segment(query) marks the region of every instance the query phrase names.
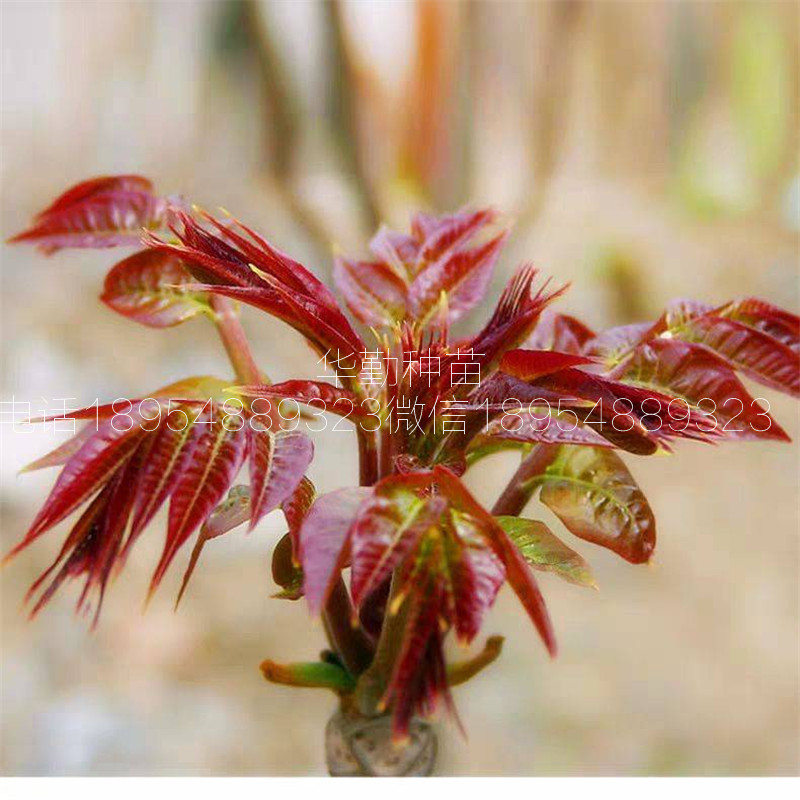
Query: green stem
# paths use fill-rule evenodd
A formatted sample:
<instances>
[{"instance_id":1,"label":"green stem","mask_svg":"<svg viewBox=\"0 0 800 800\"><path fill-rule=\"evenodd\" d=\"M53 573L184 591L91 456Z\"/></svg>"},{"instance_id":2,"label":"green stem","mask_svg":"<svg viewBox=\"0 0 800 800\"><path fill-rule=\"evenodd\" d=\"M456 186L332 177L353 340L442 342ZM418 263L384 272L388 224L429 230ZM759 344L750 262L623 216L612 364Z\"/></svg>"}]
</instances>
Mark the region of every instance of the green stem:
<instances>
[{"instance_id":1,"label":"green stem","mask_svg":"<svg viewBox=\"0 0 800 800\"><path fill-rule=\"evenodd\" d=\"M491 636L487 641L482 651L472 658L450 664L447 668L447 676L448 686L453 687L465 683L497 659L501 653L504 640L502 636Z\"/></svg>"},{"instance_id":2,"label":"green stem","mask_svg":"<svg viewBox=\"0 0 800 800\"><path fill-rule=\"evenodd\" d=\"M351 675L358 676L368 668L372 659L372 646L366 634L361 627L354 612L347 588L340 576L333 588L322 615L325 629L332 647L339 656Z\"/></svg>"},{"instance_id":3,"label":"green stem","mask_svg":"<svg viewBox=\"0 0 800 800\"><path fill-rule=\"evenodd\" d=\"M260 384L265 380L255 361L251 349L234 304L230 299L216 295L212 295L211 304L217 329L238 380L245 384Z\"/></svg>"},{"instance_id":4,"label":"green stem","mask_svg":"<svg viewBox=\"0 0 800 800\"><path fill-rule=\"evenodd\" d=\"M400 590L400 586L395 573L392 577L392 582L383 623L372 663L360 678L356 690L356 704L361 713L369 716L383 713L381 702L387 688L403 643L404 633L408 623L409 603L403 600Z\"/></svg>"}]
</instances>

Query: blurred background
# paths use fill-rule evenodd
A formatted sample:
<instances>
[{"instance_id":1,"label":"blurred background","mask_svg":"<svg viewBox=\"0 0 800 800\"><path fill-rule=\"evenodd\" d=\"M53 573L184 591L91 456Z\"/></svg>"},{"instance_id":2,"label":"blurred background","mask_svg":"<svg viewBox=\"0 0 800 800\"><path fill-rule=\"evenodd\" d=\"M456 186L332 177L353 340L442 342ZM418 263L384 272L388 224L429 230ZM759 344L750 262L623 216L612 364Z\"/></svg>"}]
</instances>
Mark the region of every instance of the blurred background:
<instances>
[{"instance_id":1,"label":"blurred background","mask_svg":"<svg viewBox=\"0 0 800 800\"><path fill-rule=\"evenodd\" d=\"M91 175L141 171L164 193L180 193L210 209L225 207L322 275L329 275L334 246L358 255L380 219L404 229L411 209L452 210L466 203L493 204L516 226L494 282L494 295L523 258L574 287L559 307L599 327L655 317L670 298L687 295L713 303L755 294L797 312L800 179L798 160L798 4L789 2L421 2L389 0L230 0L226 2L21 2L2 0L1 236L9 237L62 189ZM439 773L503 775L796 774L798 770L798 451L795 445L739 444L719 450L686 444L673 458L628 459L659 518L659 546L653 568L633 567L584 542L577 547L593 564L601 590L594 594L545 575L542 580L561 643L561 656L551 664L517 602L504 591L484 630L508 637L502 659L455 696L469 738L443 719ZM181 563L144 614L141 605L164 535L155 524L109 592L98 631L72 615L74 588L60 594L34 623L27 623L20 604L28 583L54 558L64 525L3 570L0 768L4 774L323 775L323 727L335 704L327 694L265 685L256 667L265 656L284 661L315 658L325 638L302 604L274 601L268 553L282 531L275 514L253 534L236 533L210 544L179 612L172 612ZM27 400L36 412L65 397L71 406L145 392L187 375L229 372L214 332L199 319L167 332L138 328L96 302L103 275L118 256L111 252L66 252L53 259L2 247L2 400ZM3 551L20 538L52 482L53 472L18 476L18 469L66 436L51 429L14 427L4 419L0 465ZM275 380L317 375L320 369L294 333L248 309L243 316L262 364ZM319 434L312 478L325 490L356 481L355 447ZM467 480L482 498L490 502L515 465L500 456ZM796 404L754 386L795 440L800 433Z\"/></svg>"}]
</instances>

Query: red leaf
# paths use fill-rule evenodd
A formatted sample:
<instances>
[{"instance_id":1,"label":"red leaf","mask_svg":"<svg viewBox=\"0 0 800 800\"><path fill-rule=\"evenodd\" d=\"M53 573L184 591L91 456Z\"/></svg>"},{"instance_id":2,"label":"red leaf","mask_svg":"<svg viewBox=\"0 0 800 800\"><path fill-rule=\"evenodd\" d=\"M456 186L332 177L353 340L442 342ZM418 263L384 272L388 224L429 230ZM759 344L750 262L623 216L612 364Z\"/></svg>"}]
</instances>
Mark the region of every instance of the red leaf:
<instances>
[{"instance_id":1,"label":"red leaf","mask_svg":"<svg viewBox=\"0 0 800 800\"><path fill-rule=\"evenodd\" d=\"M300 432L283 432L275 433L265 430L257 430L251 427L249 432L250 448L251 511L250 530L254 528L258 521L265 515L290 499L302 480L313 456L313 444L307 436Z\"/></svg>"},{"instance_id":2,"label":"red leaf","mask_svg":"<svg viewBox=\"0 0 800 800\"><path fill-rule=\"evenodd\" d=\"M649 560L655 547L656 532L654 515L646 498L621 459L612 451L583 447L562 447L557 459L540 479L542 483L540 498L559 518L573 534L587 541L606 547L632 563L643 563Z\"/></svg>"},{"instance_id":3,"label":"red leaf","mask_svg":"<svg viewBox=\"0 0 800 800\"><path fill-rule=\"evenodd\" d=\"M596 336L594 332L577 319L571 316L547 311L543 315L533 332L524 345L526 349L539 350L552 350L575 354L583 354L586 343Z\"/></svg>"},{"instance_id":4,"label":"red leaf","mask_svg":"<svg viewBox=\"0 0 800 800\"><path fill-rule=\"evenodd\" d=\"M90 179L75 185L62 194L49 206L38 214L36 218L40 219L52 213L62 211L69 207L96 196L116 191L138 191L152 194L153 184L149 179L135 175L121 175L119 176L104 176Z\"/></svg>"},{"instance_id":5,"label":"red leaf","mask_svg":"<svg viewBox=\"0 0 800 800\"><path fill-rule=\"evenodd\" d=\"M672 301L655 325L630 325L602 333L587 345L589 352L601 355L609 367L619 365L637 346L656 339L678 339L703 346L723 359L733 368L742 372L760 383L795 396L800 396L800 318L754 298L750 298L714 308L706 304L688 300Z\"/></svg>"},{"instance_id":6,"label":"red leaf","mask_svg":"<svg viewBox=\"0 0 800 800\"><path fill-rule=\"evenodd\" d=\"M363 507L361 536L366 547L355 548L357 521L353 536L353 567L354 581L360 559L366 561L368 580L354 583L354 596L369 596L369 586L378 587L389 570L395 570L393 599L387 614L403 614L403 640L382 705L392 705L394 733L403 736L412 714L426 715L432 713L442 698L453 711L444 668L442 638L452 624L461 641L468 642L476 635L485 612L491 605L505 576L503 566L491 551L480 528L471 517L456 510L452 501L461 500L440 485L441 494L419 494L423 489L432 489L435 475L429 472L387 478L375 487L377 497ZM378 542L369 541L377 533Z\"/></svg>"},{"instance_id":7,"label":"red leaf","mask_svg":"<svg viewBox=\"0 0 800 800\"><path fill-rule=\"evenodd\" d=\"M448 318L454 321L471 309L481 301L487 289L495 263L506 238L506 233L499 235L483 245L469 250L462 250L443 256L419 272L409 288L409 304L413 315L420 321L428 320L438 307L441 294L446 293Z\"/></svg>"},{"instance_id":8,"label":"red leaf","mask_svg":"<svg viewBox=\"0 0 800 800\"><path fill-rule=\"evenodd\" d=\"M531 385L502 372L496 373L481 386L474 399L474 403L487 402L491 408L508 413L508 399L516 400L522 406L540 407L548 403L551 409L559 409L575 423L590 425L602 436L616 446L637 454L649 455L657 451L660 446L666 448L664 434L658 435L644 427L639 418L628 410L632 406L620 407L616 402L622 397L635 396L640 406L644 397L650 397L644 391L633 387L602 380L597 376L569 368L542 379Z\"/></svg>"},{"instance_id":9,"label":"red leaf","mask_svg":"<svg viewBox=\"0 0 800 800\"><path fill-rule=\"evenodd\" d=\"M590 355L598 357L603 360L608 368L615 366L626 356L630 354L634 349L652 336L653 325L649 323L638 323L612 328L602 332L588 342L585 349Z\"/></svg>"},{"instance_id":10,"label":"red leaf","mask_svg":"<svg viewBox=\"0 0 800 800\"><path fill-rule=\"evenodd\" d=\"M785 344L769 335L735 320L719 317L709 314L688 321L679 335L682 339L702 345L720 356L734 368L741 371L756 382L800 398L800 355Z\"/></svg>"},{"instance_id":11,"label":"red leaf","mask_svg":"<svg viewBox=\"0 0 800 800\"><path fill-rule=\"evenodd\" d=\"M56 568L61 564L61 568L47 587L38 597L30 612L31 617L35 616L49 601L66 578L81 572L85 562L87 545L97 539L104 523L104 516L111 492L106 489L99 493L87 507L70 532L55 560L33 583L26 594L26 601L30 600Z\"/></svg>"},{"instance_id":12,"label":"red leaf","mask_svg":"<svg viewBox=\"0 0 800 800\"><path fill-rule=\"evenodd\" d=\"M382 262L405 284L410 275L414 272L415 264L419 254L420 244L413 236L394 231L383 225L369 243L369 249L378 260Z\"/></svg>"},{"instance_id":13,"label":"red leaf","mask_svg":"<svg viewBox=\"0 0 800 800\"><path fill-rule=\"evenodd\" d=\"M470 643L478 633L486 613L493 604L497 594L506 577L506 572L503 564L494 553L482 529L469 517L456 513L451 514L456 535L444 540L447 562L443 571L449 571L445 597L451 607L450 613L457 637L464 644Z\"/></svg>"},{"instance_id":14,"label":"red leaf","mask_svg":"<svg viewBox=\"0 0 800 800\"><path fill-rule=\"evenodd\" d=\"M233 486L229 491L227 497L212 512L203 524L186 568L175 604L177 608L187 588L205 545L209 540L222 536L245 522L250 518L250 489L245 486Z\"/></svg>"},{"instance_id":15,"label":"red leaf","mask_svg":"<svg viewBox=\"0 0 800 800\"><path fill-rule=\"evenodd\" d=\"M361 504L372 493L369 487L355 487L338 490L318 497L307 514L299 533L300 550L299 554L305 577L304 589L310 610L314 615L321 611L345 561L348 534Z\"/></svg>"},{"instance_id":16,"label":"red leaf","mask_svg":"<svg viewBox=\"0 0 800 800\"><path fill-rule=\"evenodd\" d=\"M731 302L717 309L716 313L720 316L735 320L764 333L779 341L797 353L800 352L800 317L761 300L754 298L748 298Z\"/></svg>"},{"instance_id":17,"label":"red leaf","mask_svg":"<svg viewBox=\"0 0 800 800\"><path fill-rule=\"evenodd\" d=\"M287 522L291 539L293 556L299 565L299 554L300 550L299 531L306 516L315 499L316 493L314 485L307 477L303 477L292 495L283 502L282 509Z\"/></svg>"},{"instance_id":18,"label":"red leaf","mask_svg":"<svg viewBox=\"0 0 800 800\"><path fill-rule=\"evenodd\" d=\"M238 230L206 215L205 220L222 232L222 237L211 233L186 214L181 214L182 227L174 230L180 241L179 245L168 244L152 237L148 244L157 250L172 253L181 258L197 279L210 285L188 286L189 290L214 292L247 302L280 318L297 329L324 352L331 349L343 355L357 356L364 346L325 285L298 263L278 251L256 234L237 222Z\"/></svg>"},{"instance_id":19,"label":"red leaf","mask_svg":"<svg viewBox=\"0 0 800 800\"><path fill-rule=\"evenodd\" d=\"M555 635L546 605L532 570L516 547L498 524L491 528L492 544L498 557L504 565L506 572L506 579L522 604L540 635L551 657L557 656L557 645Z\"/></svg>"},{"instance_id":20,"label":"red leaf","mask_svg":"<svg viewBox=\"0 0 800 800\"><path fill-rule=\"evenodd\" d=\"M188 291L181 286L193 282L191 274L176 256L156 250L145 250L127 258L117 264L107 275L101 300L118 313L147 326L158 328L174 326L201 313L208 312L209 306L206 296Z\"/></svg>"},{"instance_id":21,"label":"red leaf","mask_svg":"<svg viewBox=\"0 0 800 800\"><path fill-rule=\"evenodd\" d=\"M651 387L644 388L613 381L575 369L569 368L537 380L532 388L535 391L549 390L564 398L574 398L592 405L585 414L577 414L581 421L595 425L600 434L614 442L615 434L623 433L640 435L665 448L668 440L675 437L706 438L708 428L700 427L697 415L690 416L689 423L684 429L671 425L672 419L669 406L672 397Z\"/></svg>"},{"instance_id":22,"label":"red leaf","mask_svg":"<svg viewBox=\"0 0 800 800\"><path fill-rule=\"evenodd\" d=\"M86 574L84 586L78 601L78 611L89 609L89 594L94 590L98 593L92 627L98 622L106 585L119 552L132 506L135 492L135 474L146 451L147 444L143 443L128 464L114 476L74 526L55 561L30 588L27 597L31 597L53 570L64 560L63 566L37 600L31 611L31 618L44 606L67 577L76 577L81 574Z\"/></svg>"},{"instance_id":23,"label":"red leaf","mask_svg":"<svg viewBox=\"0 0 800 800\"><path fill-rule=\"evenodd\" d=\"M500 369L504 372L525 381L531 381L559 371L566 368L595 363L592 359L583 356L553 351L517 349L506 352L500 360Z\"/></svg>"},{"instance_id":24,"label":"red leaf","mask_svg":"<svg viewBox=\"0 0 800 800\"><path fill-rule=\"evenodd\" d=\"M82 429L56 448L45 455L25 466L20 472L22 473L34 471L55 466L61 466L69 461L86 441L91 436L97 431L96 427L89 425L85 425Z\"/></svg>"},{"instance_id":25,"label":"red leaf","mask_svg":"<svg viewBox=\"0 0 800 800\"><path fill-rule=\"evenodd\" d=\"M516 547L492 515L477 502L458 478L446 469L436 466L434 470L434 476L437 483L456 506L477 520L482 533L506 570L506 578L529 615L552 656L556 654L556 642L545 603L532 572Z\"/></svg>"},{"instance_id":26,"label":"red leaf","mask_svg":"<svg viewBox=\"0 0 800 800\"><path fill-rule=\"evenodd\" d=\"M247 427L252 420L247 415L240 430L227 430L239 416L228 417L223 403L229 396L222 389L227 383L214 378L202 377L184 380L155 392L151 400L159 414L142 409L125 405L115 414L115 404L93 406L73 415L97 416L99 430L89 428L35 465L66 462L48 499L22 543L12 551L11 556L95 495L95 501L80 519L51 570L65 558L64 567L47 591L47 600L66 576L86 573L87 577L83 600L97 587L101 599L113 563L120 567L142 531L167 498L171 496L170 523L165 549L150 591L156 587L173 556L185 539L218 508L220 499L229 488L245 456L248 445ZM200 538L204 540L224 532L219 529L231 520L214 519ZM127 541L124 536L130 515L134 515ZM282 473L276 480L276 487L286 478ZM184 396L175 401L173 392Z\"/></svg>"},{"instance_id":27,"label":"red leaf","mask_svg":"<svg viewBox=\"0 0 800 800\"><path fill-rule=\"evenodd\" d=\"M415 271L419 272L448 256L461 245L467 242L497 217L492 209L481 209L474 212L463 210L451 215L436 217L421 213L415 215L412 221L412 234L421 242Z\"/></svg>"},{"instance_id":28,"label":"red leaf","mask_svg":"<svg viewBox=\"0 0 800 800\"><path fill-rule=\"evenodd\" d=\"M533 287L537 272L532 266L526 266L516 272L504 290L490 319L481 331L469 341L468 349L473 352L483 354L482 362L487 365L492 364L505 352L521 345L536 326L542 313L548 305L566 291L567 285L551 293L546 292L547 282L534 294Z\"/></svg>"},{"instance_id":29,"label":"red leaf","mask_svg":"<svg viewBox=\"0 0 800 800\"><path fill-rule=\"evenodd\" d=\"M231 489L226 500L216 507L203 525L191 555L176 602L180 602L205 544L210 540L226 533L249 519L251 531L260 518L283 503L288 503L292 541L296 538L296 515L305 513L313 497L313 486L303 475L313 455L313 444L304 434L297 432L280 432L275 434L265 429L248 428L247 435L250 458L250 487L240 486Z\"/></svg>"},{"instance_id":30,"label":"red leaf","mask_svg":"<svg viewBox=\"0 0 800 800\"><path fill-rule=\"evenodd\" d=\"M469 642L477 633L486 610L491 606L505 576L503 567L491 550L482 530L471 517L460 511L462 498L453 496L446 486L439 486L440 494L431 494L435 483L434 472L418 472L388 477L375 486L372 494L361 506L357 517L350 530L350 546L352 569L351 589L356 606L363 609L365 601L384 586L394 571L397 589L390 613L395 613L398 602L409 602L413 608L420 602L428 603L432 597L437 598L432 608L442 633L452 624L462 642Z\"/></svg>"},{"instance_id":31,"label":"red leaf","mask_svg":"<svg viewBox=\"0 0 800 800\"><path fill-rule=\"evenodd\" d=\"M413 548L417 541L432 525L436 525L447 505L441 498L421 499L416 492L408 490L404 476L393 476L376 485L371 496L362 504L351 529L352 592L353 600L357 607L389 577L395 568Z\"/></svg>"},{"instance_id":32,"label":"red leaf","mask_svg":"<svg viewBox=\"0 0 800 800\"><path fill-rule=\"evenodd\" d=\"M152 194L150 182L135 175L96 179L79 184L66 192L47 209L39 214L31 228L10 239L11 243L34 242L43 252L50 254L65 247L102 248L139 243L143 229L157 229L164 226L168 205L167 201Z\"/></svg>"},{"instance_id":33,"label":"red leaf","mask_svg":"<svg viewBox=\"0 0 800 800\"><path fill-rule=\"evenodd\" d=\"M390 325L403 319L406 314L407 287L403 280L383 262L355 261L338 257L334 261L333 276L337 287L353 315L362 323L375 326Z\"/></svg>"},{"instance_id":34,"label":"red leaf","mask_svg":"<svg viewBox=\"0 0 800 800\"><path fill-rule=\"evenodd\" d=\"M282 320L299 332L323 355L333 355L352 375L359 362L359 356L367 347L357 336L347 322L344 328L334 319L328 321L318 314L322 313L327 318L332 317L311 300L292 296L280 287L231 286L211 283L207 284L191 284L186 287L189 291L217 294L252 305Z\"/></svg>"},{"instance_id":35,"label":"red leaf","mask_svg":"<svg viewBox=\"0 0 800 800\"><path fill-rule=\"evenodd\" d=\"M707 304L687 299L679 299L671 302L661 317L654 323L636 323L612 328L600 333L587 343L585 349L587 354L601 358L605 363L608 370L615 367L634 351L636 347L670 330L670 337L690 319L710 312L713 308Z\"/></svg>"},{"instance_id":36,"label":"red leaf","mask_svg":"<svg viewBox=\"0 0 800 800\"><path fill-rule=\"evenodd\" d=\"M430 585L423 584L408 602L412 604L401 651L382 702L386 706L391 705L393 712L392 726L394 736L401 738L407 734L412 717L416 714L422 716L429 715L435 711L439 698L444 698L452 708L443 657L438 614L441 604L441 590L431 578Z\"/></svg>"},{"instance_id":37,"label":"red leaf","mask_svg":"<svg viewBox=\"0 0 800 800\"><path fill-rule=\"evenodd\" d=\"M154 441L148 458L139 475L137 497L130 534L122 552L122 561L126 558L137 539L172 492L185 467L192 459L197 437L192 437L193 427L185 411L179 408L170 412L163 424L154 435Z\"/></svg>"},{"instance_id":38,"label":"red leaf","mask_svg":"<svg viewBox=\"0 0 800 800\"><path fill-rule=\"evenodd\" d=\"M206 519L224 496L239 470L246 453L247 438L245 430L229 431L221 420L215 420L198 436L191 458L186 462L171 494L167 539L162 555L151 582L150 594L156 589L168 567L178 550L189 537ZM199 421L194 424L195 429L202 426L203 422Z\"/></svg>"},{"instance_id":39,"label":"red leaf","mask_svg":"<svg viewBox=\"0 0 800 800\"><path fill-rule=\"evenodd\" d=\"M114 421L104 423L83 444L62 470L46 502L37 515L23 540L8 553L4 560L8 560L75 510L110 480L136 448L144 432L135 425L128 431L117 431L112 426Z\"/></svg>"},{"instance_id":40,"label":"red leaf","mask_svg":"<svg viewBox=\"0 0 800 800\"><path fill-rule=\"evenodd\" d=\"M659 414L665 430L679 432L684 423L682 419L684 410L696 415L695 428L733 439L750 440L767 439L788 440L788 436L759 403L753 399L732 371L718 356L701 346L672 339L657 338L639 347L617 370L620 380L634 384L663 406L667 403L667 415ZM643 410L652 412L655 404L643 404Z\"/></svg>"},{"instance_id":41,"label":"red leaf","mask_svg":"<svg viewBox=\"0 0 800 800\"><path fill-rule=\"evenodd\" d=\"M366 324L388 326L402 321L410 315L416 316L418 323L439 309L441 295L445 291L450 319L455 319L478 303L487 287L493 265L503 237L470 250L463 247L484 227L494 219L493 211L484 210L476 212L463 212L438 218L420 214L412 221L412 236L395 232L383 227L369 244L378 261L360 261L337 257L334 266L334 279L349 308L358 319Z\"/></svg>"},{"instance_id":42,"label":"red leaf","mask_svg":"<svg viewBox=\"0 0 800 800\"><path fill-rule=\"evenodd\" d=\"M370 418L370 412L374 412L374 406L364 406L354 393L322 381L300 380L292 380L277 384L238 386L233 389L237 394L248 397L274 399L278 401L282 399L292 400L309 405L315 409L358 420Z\"/></svg>"},{"instance_id":43,"label":"red leaf","mask_svg":"<svg viewBox=\"0 0 800 800\"><path fill-rule=\"evenodd\" d=\"M341 316L338 304L333 294L327 286L301 264L272 245L250 228L232 217L231 224L227 225L205 213L202 217L217 229L225 239L231 242L240 252L247 262L289 288L293 288L320 303L336 315ZM196 231L200 227L195 225Z\"/></svg>"},{"instance_id":44,"label":"red leaf","mask_svg":"<svg viewBox=\"0 0 800 800\"><path fill-rule=\"evenodd\" d=\"M538 414L528 411L510 413L492 421L485 431L471 447L479 447L488 440L500 440L530 443L569 444L602 447L614 447L614 443L605 439L589 425L580 424L578 416L574 412L566 411L559 414L551 408L548 412Z\"/></svg>"},{"instance_id":45,"label":"red leaf","mask_svg":"<svg viewBox=\"0 0 800 800\"><path fill-rule=\"evenodd\" d=\"M98 533L95 558L89 568L86 583L79 602L82 604L92 589L96 587L99 594L97 601L93 623L97 624L106 585L123 542L136 493L136 474L148 450L148 443L143 441L129 463L117 474L111 487L108 505L105 511L102 528Z\"/></svg>"}]
</instances>

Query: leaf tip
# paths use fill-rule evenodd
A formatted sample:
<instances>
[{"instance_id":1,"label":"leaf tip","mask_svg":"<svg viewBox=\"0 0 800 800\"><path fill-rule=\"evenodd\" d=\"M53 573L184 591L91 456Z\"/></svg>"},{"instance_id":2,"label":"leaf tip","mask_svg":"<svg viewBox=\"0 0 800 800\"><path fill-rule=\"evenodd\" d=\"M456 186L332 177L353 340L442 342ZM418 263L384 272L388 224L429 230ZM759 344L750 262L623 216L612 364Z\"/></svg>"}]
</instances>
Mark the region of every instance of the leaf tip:
<instances>
[{"instance_id":1,"label":"leaf tip","mask_svg":"<svg viewBox=\"0 0 800 800\"><path fill-rule=\"evenodd\" d=\"M179 590L173 606L173 613L177 613L178 609L187 587L187 582L184 576L184 580Z\"/></svg>"},{"instance_id":2,"label":"leaf tip","mask_svg":"<svg viewBox=\"0 0 800 800\"><path fill-rule=\"evenodd\" d=\"M151 582L142 605L142 614L146 613L160 582L160 577L154 576Z\"/></svg>"},{"instance_id":3,"label":"leaf tip","mask_svg":"<svg viewBox=\"0 0 800 800\"><path fill-rule=\"evenodd\" d=\"M25 546L28 537L16 545L4 555L0 561L0 568L3 568L13 560Z\"/></svg>"},{"instance_id":4,"label":"leaf tip","mask_svg":"<svg viewBox=\"0 0 800 800\"><path fill-rule=\"evenodd\" d=\"M276 682L274 681L276 666L276 662L266 659L259 664L259 669L261 672L264 679L270 682Z\"/></svg>"}]
</instances>

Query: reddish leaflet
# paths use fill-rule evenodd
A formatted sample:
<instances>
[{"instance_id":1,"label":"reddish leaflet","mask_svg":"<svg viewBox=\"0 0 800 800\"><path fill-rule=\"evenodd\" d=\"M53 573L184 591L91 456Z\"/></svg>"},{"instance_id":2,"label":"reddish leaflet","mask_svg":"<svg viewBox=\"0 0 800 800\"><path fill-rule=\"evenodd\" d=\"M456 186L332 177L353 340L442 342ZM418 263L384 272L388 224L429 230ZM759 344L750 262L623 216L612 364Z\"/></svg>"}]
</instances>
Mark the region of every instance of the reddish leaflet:
<instances>
[{"instance_id":1,"label":"reddish leaflet","mask_svg":"<svg viewBox=\"0 0 800 800\"><path fill-rule=\"evenodd\" d=\"M111 268L101 300L122 315L150 327L170 327L202 313L216 322L236 375L230 378L189 378L125 407L100 406L76 415L97 422L30 467L62 467L52 492L13 555L73 513L80 513L53 565L32 587L35 614L67 578L85 576L79 605L100 604L107 582L163 503L170 501L165 545L150 588L155 589L179 550L199 530L181 593L206 541L281 508L289 531L273 552L273 574L286 600L306 596L311 613L322 613L331 645L330 658L317 664L261 665L267 679L292 685L329 687L366 715L392 711L396 734L406 733L412 716L431 712L442 699L452 709L449 688L473 676L500 653L497 637L471 662L446 665L442 645L451 630L463 643L474 641L502 583L509 582L551 654L556 640L533 570L548 570L577 585L595 585L587 562L540 522L518 516L536 492L575 537L609 548L634 564L648 561L656 545L655 515L617 450L646 455L671 448L676 440L788 440L762 400L753 398L736 374L797 397L800 393L800 319L753 297L714 307L687 301L672 303L658 321L595 333L577 320L547 308L565 289L535 288L536 271L525 266L513 277L485 325L472 337L453 341L448 327L481 303L506 234L490 210L414 216L408 235L382 228L370 244L371 260L335 260L336 285L354 319L373 328L360 334L327 288L312 273L236 220L221 221L154 195L151 182L133 175L92 179L65 192L13 241L35 243L47 254L62 248L146 245ZM240 301L280 318L301 334L333 369L340 384L298 379L271 385L255 364L231 301ZM329 411L355 428L360 456L360 485L319 496L305 474L314 454L310 440L283 411L285 402L304 405L306 421ZM520 468L491 511L480 506L458 477L488 454L508 447L521 452ZM234 485L244 463L248 465L248 485Z\"/></svg>"}]
</instances>

